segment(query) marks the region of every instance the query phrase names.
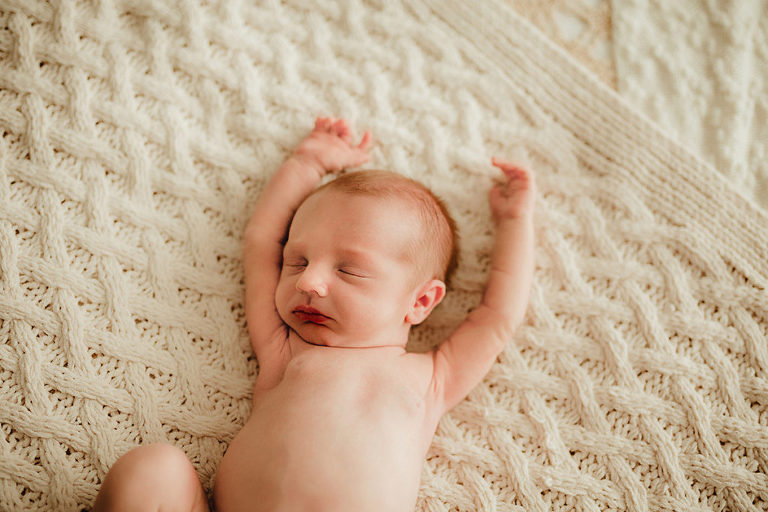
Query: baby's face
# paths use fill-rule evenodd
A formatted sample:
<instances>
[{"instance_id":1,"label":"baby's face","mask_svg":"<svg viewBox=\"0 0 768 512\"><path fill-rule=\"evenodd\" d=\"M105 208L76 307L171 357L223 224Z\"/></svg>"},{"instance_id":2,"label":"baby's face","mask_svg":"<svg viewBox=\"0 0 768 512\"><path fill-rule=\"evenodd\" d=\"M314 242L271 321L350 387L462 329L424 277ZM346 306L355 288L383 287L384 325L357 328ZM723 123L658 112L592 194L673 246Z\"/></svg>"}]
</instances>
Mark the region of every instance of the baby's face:
<instances>
[{"instance_id":1,"label":"baby's face","mask_svg":"<svg viewBox=\"0 0 768 512\"><path fill-rule=\"evenodd\" d=\"M409 325L406 318L410 307L416 301L418 284L414 278L414 264L408 250L409 245L420 232L408 210L392 201L325 190L310 197L300 206L293 219L283 254L283 265L276 293L277 310L283 321L307 342L318 345L350 347L393 345L406 345Z\"/></svg>"}]
</instances>

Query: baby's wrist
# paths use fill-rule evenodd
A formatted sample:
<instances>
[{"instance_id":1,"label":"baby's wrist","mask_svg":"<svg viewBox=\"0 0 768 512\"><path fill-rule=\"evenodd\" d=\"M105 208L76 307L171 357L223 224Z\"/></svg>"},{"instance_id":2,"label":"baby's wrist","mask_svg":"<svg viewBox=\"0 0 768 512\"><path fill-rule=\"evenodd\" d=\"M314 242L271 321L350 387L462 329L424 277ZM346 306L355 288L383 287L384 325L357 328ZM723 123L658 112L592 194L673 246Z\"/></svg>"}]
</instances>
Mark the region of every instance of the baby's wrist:
<instances>
[{"instance_id":1,"label":"baby's wrist","mask_svg":"<svg viewBox=\"0 0 768 512\"><path fill-rule=\"evenodd\" d=\"M524 210L513 214L511 213L501 216L496 217L496 224L498 228L504 224L518 224L522 222L533 222L533 212L528 210Z\"/></svg>"},{"instance_id":2,"label":"baby's wrist","mask_svg":"<svg viewBox=\"0 0 768 512\"><path fill-rule=\"evenodd\" d=\"M288 162L292 163L295 168L304 170L311 171L313 175L316 175L321 178L326 174L326 170L319 160L308 155L294 152L289 158Z\"/></svg>"}]
</instances>

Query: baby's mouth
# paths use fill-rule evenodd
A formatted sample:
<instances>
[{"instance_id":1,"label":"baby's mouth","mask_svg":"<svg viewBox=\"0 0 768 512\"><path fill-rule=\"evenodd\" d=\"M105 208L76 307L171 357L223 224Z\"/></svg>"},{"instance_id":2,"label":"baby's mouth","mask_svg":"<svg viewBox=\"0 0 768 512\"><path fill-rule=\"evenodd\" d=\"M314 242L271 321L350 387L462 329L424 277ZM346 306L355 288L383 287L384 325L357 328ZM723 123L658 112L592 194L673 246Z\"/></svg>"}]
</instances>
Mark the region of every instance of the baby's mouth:
<instances>
[{"instance_id":1,"label":"baby's mouth","mask_svg":"<svg viewBox=\"0 0 768 512\"><path fill-rule=\"evenodd\" d=\"M325 315L318 310L309 306L298 306L291 312L299 321L308 322L320 325L331 319L331 318Z\"/></svg>"}]
</instances>

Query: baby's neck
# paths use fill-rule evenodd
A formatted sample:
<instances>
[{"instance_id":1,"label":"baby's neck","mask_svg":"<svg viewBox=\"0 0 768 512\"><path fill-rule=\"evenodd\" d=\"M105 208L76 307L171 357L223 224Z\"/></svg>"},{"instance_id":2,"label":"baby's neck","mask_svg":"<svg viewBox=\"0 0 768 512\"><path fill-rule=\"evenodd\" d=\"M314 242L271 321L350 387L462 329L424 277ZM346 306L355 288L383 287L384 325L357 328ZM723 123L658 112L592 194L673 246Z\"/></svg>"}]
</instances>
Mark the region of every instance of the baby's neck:
<instances>
[{"instance_id":1,"label":"baby's neck","mask_svg":"<svg viewBox=\"0 0 768 512\"><path fill-rule=\"evenodd\" d=\"M325 349L354 350L374 350L383 352L406 353L405 347L407 339L401 343L382 344L361 342L342 345L335 345L333 346L318 344L302 338L294 331L290 330L288 341L292 357L297 354L306 350L327 348Z\"/></svg>"}]
</instances>

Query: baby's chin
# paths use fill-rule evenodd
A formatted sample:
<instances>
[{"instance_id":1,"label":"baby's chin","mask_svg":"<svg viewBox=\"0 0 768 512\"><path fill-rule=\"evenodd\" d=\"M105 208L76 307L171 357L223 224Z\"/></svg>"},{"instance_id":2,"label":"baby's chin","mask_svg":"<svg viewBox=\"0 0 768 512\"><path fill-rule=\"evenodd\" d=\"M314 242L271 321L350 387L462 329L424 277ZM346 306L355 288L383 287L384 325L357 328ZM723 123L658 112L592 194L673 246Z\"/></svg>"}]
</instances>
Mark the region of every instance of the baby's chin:
<instances>
[{"instance_id":1,"label":"baby's chin","mask_svg":"<svg viewBox=\"0 0 768 512\"><path fill-rule=\"evenodd\" d=\"M308 322L290 325L289 326L301 340L309 344L317 346L332 346L332 332L327 326L315 324Z\"/></svg>"},{"instance_id":2,"label":"baby's chin","mask_svg":"<svg viewBox=\"0 0 768 512\"><path fill-rule=\"evenodd\" d=\"M334 330L331 326L327 325L316 324L311 322L299 322L292 318L290 322L285 322L291 331L300 339L306 343L316 346L342 348L372 348L386 346L397 346L394 344L379 343L379 340L374 340L348 336ZM407 336L401 347L405 348L407 341Z\"/></svg>"},{"instance_id":3,"label":"baby's chin","mask_svg":"<svg viewBox=\"0 0 768 512\"><path fill-rule=\"evenodd\" d=\"M299 338L303 341L310 344L320 346L328 346L327 339L329 333L322 331L330 331L327 327L322 325L314 324L310 322L303 322L299 320L291 314L284 315L278 308L278 314L285 325Z\"/></svg>"}]
</instances>

